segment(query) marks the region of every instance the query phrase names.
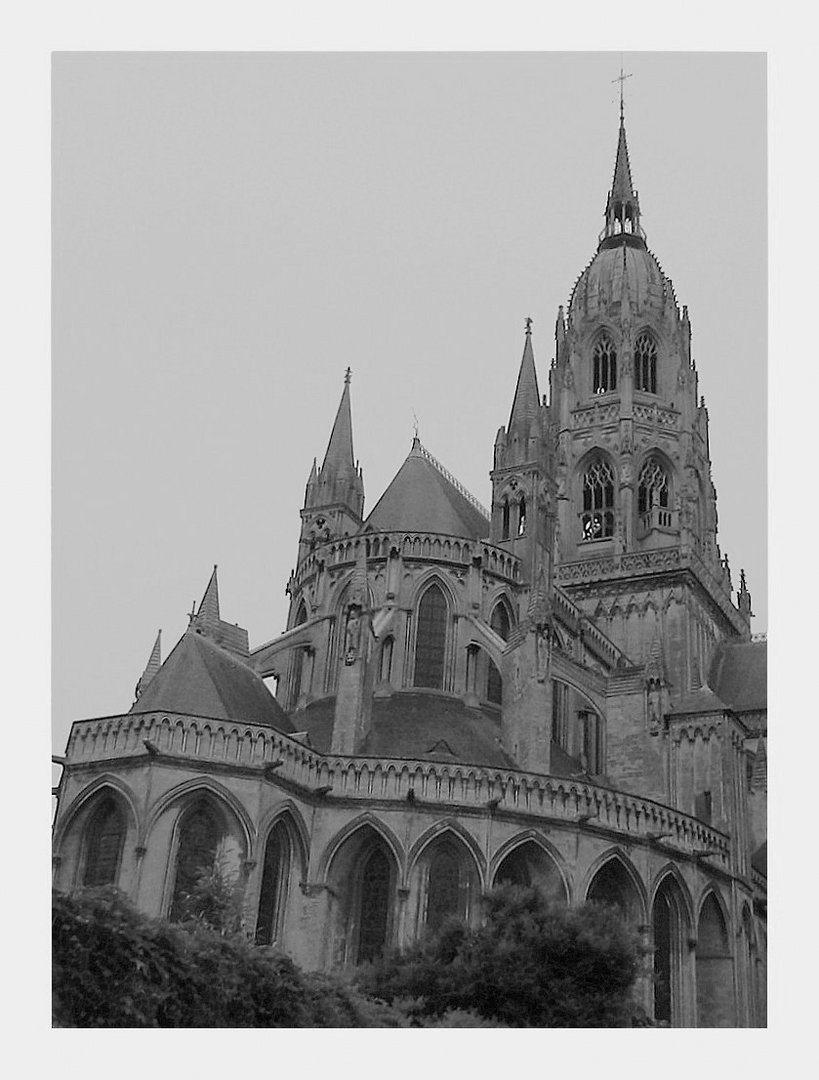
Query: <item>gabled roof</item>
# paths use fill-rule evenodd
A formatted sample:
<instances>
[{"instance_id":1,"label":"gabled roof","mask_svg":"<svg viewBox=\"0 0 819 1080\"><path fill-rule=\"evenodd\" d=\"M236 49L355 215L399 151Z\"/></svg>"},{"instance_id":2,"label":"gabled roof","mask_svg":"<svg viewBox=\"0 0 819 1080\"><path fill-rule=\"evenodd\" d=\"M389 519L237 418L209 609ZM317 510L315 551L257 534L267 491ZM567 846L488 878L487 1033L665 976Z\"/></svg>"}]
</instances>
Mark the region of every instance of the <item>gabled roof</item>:
<instances>
[{"instance_id":1,"label":"gabled roof","mask_svg":"<svg viewBox=\"0 0 819 1080\"><path fill-rule=\"evenodd\" d=\"M708 681L722 700L735 712L764 711L767 707L767 641L744 641L735 643L722 643L716 650L709 674Z\"/></svg>"},{"instance_id":2,"label":"gabled roof","mask_svg":"<svg viewBox=\"0 0 819 1080\"><path fill-rule=\"evenodd\" d=\"M475 539L485 538L489 531L489 519L467 495L461 491L415 437L409 455L367 518L364 527L377 531L391 530L438 533Z\"/></svg>"},{"instance_id":3,"label":"gabled roof","mask_svg":"<svg viewBox=\"0 0 819 1080\"><path fill-rule=\"evenodd\" d=\"M131 712L167 711L206 717L268 725L284 732L293 732L293 725L260 678L241 660L195 630L190 628L180 640L158 672L132 707Z\"/></svg>"},{"instance_id":4,"label":"gabled roof","mask_svg":"<svg viewBox=\"0 0 819 1080\"><path fill-rule=\"evenodd\" d=\"M708 687L704 686L690 692L686 695L672 707L672 712L677 715L681 714L714 713L725 712L727 707L725 702Z\"/></svg>"}]
</instances>

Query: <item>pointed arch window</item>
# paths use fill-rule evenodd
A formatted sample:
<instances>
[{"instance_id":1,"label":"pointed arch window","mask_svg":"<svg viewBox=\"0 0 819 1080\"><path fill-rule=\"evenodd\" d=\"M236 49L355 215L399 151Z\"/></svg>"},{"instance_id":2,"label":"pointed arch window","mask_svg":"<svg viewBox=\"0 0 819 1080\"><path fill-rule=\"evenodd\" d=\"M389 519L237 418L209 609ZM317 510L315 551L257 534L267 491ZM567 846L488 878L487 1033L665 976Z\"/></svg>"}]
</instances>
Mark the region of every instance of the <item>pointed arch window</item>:
<instances>
[{"instance_id":1,"label":"pointed arch window","mask_svg":"<svg viewBox=\"0 0 819 1080\"><path fill-rule=\"evenodd\" d=\"M646 461L641 470L638 483L638 512L644 532L658 526L668 528L673 524L670 506L670 496L668 475L660 462L655 458L651 458Z\"/></svg>"},{"instance_id":2,"label":"pointed arch window","mask_svg":"<svg viewBox=\"0 0 819 1080\"><path fill-rule=\"evenodd\" d=\"M122 811L113 798L107 796L96 810L90 820L86 836L86 845L83 878L82 884L87 887L93 887L116 884L118 876L125 834L125 819Z\"/></svg>"},{"instance_id":3,"label":"pointed arch window","mask_svg":"<svg viewBox=\"0 0 819 1080\"><path fill-rule=\"evenodd\" d=\"M429 931L436 932L447 918L452 917L464 919L467 913L467 893L468 889L466 877L462 870L462 860L451 843L439 843L429 863L427 893L426 926Z\"/></svg>"},{"instance_id":4,"label":"pointed arch window","mask_svg":"<svg viewBox=\"0 0 819 1080\"><path fill-rule=\"evenodd\" d=\"M170 914L171 920L178 920L198 914L191 899L201 878L213 871L216 861L217 850L222 837L222 831L213 811L207 802L199 802L185 813L180 824L177 857L176 876Z\"/></svg>"},{"instance_id":5,"label":"pointed arch window","mask_svg":"<svg viewBox=\"0 0 819 1080\"><path fill-rule=\"evenodd\" d=\"M444 664L446 645L447 615L447 604L443 593L439 586L433 584L424 592L419 605L416 637L414 686L443 689Z\"/></svg>"},{"instance_id":6,"label":"pointed arch window","mask_svg":"<svg viewBox=\"0 0 819 1080\"><path fill-rule=\"evenodd\" d=\"M510 533L510 506L508 498L504 498L502 505L502 519L501 538L504 540L509 539Z\"/></svg>"},{"instance_id":7,"label":"pointed arch window","mask_svg":"<svg viewBox=\"0 0 819 1080\"><path fill-rule=\"evenodd\" d=\"M382 682L390 682L394 647L394 639L391 635L384 639L381 650L379 672L379 680Z\"/></svg>"},{"instance_id":8,"label":"pointed arch window","mask_svg":"<svg viewBox=\"0 0 819 1080\"><path fill-rule=\"evenodd\" d=\"M599 457L591 463L583 478L583 510L581 519L583 541L597 540L614 536L614 474L611 465Z\"/></svg>"},{"instance_id":9,"label":"pointed arch window","mask_svg":"<svg viewBox=\"0 0 819 1080\"><path fill-rule=\"evenodd\" d=\"M526 500L524 496L521 496L519 503L518 526L518 536L524 535L526 531L527 511Z\"/></svg>"},{"instance_id":10,"label":"pointed arch window","mask_svg":"<svg viewBox=\"0 0 819 1080\"><path fill-rule=\"evenodd\" d=\"M380 846L375 846L362 864L360 884L358 946L357 951L357 962L362 963L376 959L383 951L386 944L389 924L391 895L392 889L390 861Z\"/></svg>"},{"instance_id":11,"label":"pointed arch window","mask_svg":"<svg viewBox=\"0 0 819 1080\"><path fill-rule=\"evenodd\" d=\"M656 343L651 335L647 333L641 333L636 340L634 350L634 367L635 389L652 394L657 394L657 348Z\"/></svg>"},{"instance_id":12,"label":"pointed arch window","mask_svg":"<svg viewBox=\"0 0 819 1080\"><path fill-rule=\"evenodd\" d=\"M281 939L288 892L292 854L292 845L287 828L283 822L278 822L271 831L266 844L255 940L257 944L273 944Z\"/></svg>"},{"instance_id":13,"label":"pointed arch window","mask_svg":"<svg viewBox=\"0 0 819 1080\"><path fill-rule=\"evenodd\" d=\"M614 344L608 335L603 335L595 345L593 353L593 393L598 394L614 391L617 385L617 353Z\"/></svg>"}]
</instances>

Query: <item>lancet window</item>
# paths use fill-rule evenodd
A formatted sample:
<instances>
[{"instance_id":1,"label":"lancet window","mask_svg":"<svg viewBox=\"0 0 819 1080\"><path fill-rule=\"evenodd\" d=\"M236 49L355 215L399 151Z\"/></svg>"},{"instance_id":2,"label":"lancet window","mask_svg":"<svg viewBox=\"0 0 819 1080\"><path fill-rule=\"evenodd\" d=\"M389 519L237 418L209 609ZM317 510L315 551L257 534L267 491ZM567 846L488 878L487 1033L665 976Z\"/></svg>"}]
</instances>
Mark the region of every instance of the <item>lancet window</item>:
<instances>
[{"instance_id":1,"label":"lancet window","mask_svg":"<svg viewBox=\"0 0 819 1080\"><path fill-rule=\"evenodd\" d=\"M642 333L637 338L634 349L634 370L635 386L637 390L653 394L657 394L657 349L655 341L649 333Z\"/></svg>"},{"instance_id":2,"label":"lancet window","mask_svg":"<svg viewBox=\"0 0 819 1080\"><path fill-rule=\"evenodd\" d=\"M418 608L418 622L416 636L414 686L443 689L444 662L445 658L447 619L447 604L441 589L433 583L424 593Z\"/></svg>"},{"instance_id":3,"label":"lancet window","mask_svg":"<svg viewBox=\"0 0 819 1080\"><path fill-rule=\"evenodd\" d=\"M389 921L391 897L391 870L389 860L385 852L379 847L374 847L367 857L362 867L360 883L357 962L362 963L376 959L382 952L386 943Z\"/></svg>"},{"instance_id":4,"label":"lancet window","mask_svg":"<svg viewBox=\"0 0 819 1080\"><path fill-rule=\"evenodd\" d=\"M526 528L526 517L527 511L525 498L521 496L519 504L518 525L518 536L525 534Z\"/></svg>"},{"instance_id":5,"label":"lancet window","mask_svg":"<svg viewBox=\"0 0 819 1080\"><path fill-rule=\"evenodd\" d=\"M195 893L197 885L202 877L213 871L216 859L217 849L222 836L222 831L213 812L206 802L201 802L186 812L180 824L177 857L176 877L170 915L171 920L186 918L198 914Z\"/></svg>"},{"instance_id":6,"label":"lancet window","mask_svg":"<svg viewBox=\"0 0 819 1080\"><path fill-rule=\"evenodd\" d=\"M599 457L587 469L583 478L583 510L581 518L582 530L582 539L586 541L612 537L614 530L614 476L611 465Z\"/></svg>"},{"instance_id":7,"label":"lancet window","mask_svg":"<svg viewBox=\"0 0 819 1080\"><path fill-rule=\"evenodd\" d=\"M659 508L668 512L670 502L668 477L662 465L655 458L651 458L644 464L640 473L638 485L638 514L643 514L654 508ZM670 524L670 514L667 520L660 523L664 524Z\"/></svg>"},{"instance_id":8,"label":"lancet window","mask_svg":"<svg viewBox=\"0 0 819 1080\"><path fill-rule=\"evenodd\" d=\"M510 532L510 505L508 499L504 498L502 505L502 521L501 538L505 540L509 538Z\"/></svg>"},{"instance_id":9,"label":"lancet window","mask_svg":"<svg viewBox=\"0 0 819 1080\"><path fill-rule=\"evenodd\" d=\"M116 884L118 875L125 832L125 823L122 811L111 797L104 800L94 813L88 826L83 877L83 885L91 887Z\"/></svg>"},{"instance_id":10,"label":"lancet window","mask_svg":"<svg viewBox=\"0 0 819 1080\"><path fill-rule=\"evenodd\" d=\"M593 354L593 393L600 394L615 390L617 385L617 355L615 347L609 336L605 335L600 338L595 346Z\"/></svg>"},{"instance_id":11,"label":"lancet window","mask_svg":"<svg viewBox=\"0 0 819 1080\"><path fill-rule=\"evenodd\" d=\"M286 826L281 821L271 830L266 844L256 931L256 944L273 944L281 939L284 914L286 906L291 864L292 846Z\"/></svg>"}]
</instances>

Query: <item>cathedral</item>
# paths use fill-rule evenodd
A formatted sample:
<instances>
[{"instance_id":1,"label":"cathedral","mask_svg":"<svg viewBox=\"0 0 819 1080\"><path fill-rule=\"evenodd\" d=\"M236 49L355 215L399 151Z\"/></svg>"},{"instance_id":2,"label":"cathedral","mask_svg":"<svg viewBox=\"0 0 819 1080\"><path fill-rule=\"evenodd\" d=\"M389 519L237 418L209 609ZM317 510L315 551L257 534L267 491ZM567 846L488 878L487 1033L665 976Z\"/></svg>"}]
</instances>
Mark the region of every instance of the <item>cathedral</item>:
<instances>
[{"instance_id":1,"label":"cathedral","mask_svg":"<svg viewBox=\"0 0 819 1080\"><path fill-rule=\"evenodd\" d=\"M347 968L414 941L453 914L473 925L481 919L483 894L497 883L536 884L564 906L593 900L615 904L642 939L644 960L634 994L653 1022L673 1027L758 1027L766 1024L766 643L750 634L751 600L743 571L736 582L718 543L716 493L711 477L707 412L692 359L689 314L647 243L632 177L621 101L615 165L596 250L557 315L547 394L540 393L531 320L525 321L520 365L508 418L494 439L490 507L484 508L416 437L397 474L371 508L365 507L363 472L354 455L349 368L323 460L308 472L285 632L252 648L246 631L221 616L216 566L186 631L163 662L158 638L127 713L74 722L65 751L54 828L54 882L60 890L113 883L148 915L174 918L201 869L218 865L241 886L247 931L259 945L280 947L306 970Z\"/></svg>"}]
</instances>

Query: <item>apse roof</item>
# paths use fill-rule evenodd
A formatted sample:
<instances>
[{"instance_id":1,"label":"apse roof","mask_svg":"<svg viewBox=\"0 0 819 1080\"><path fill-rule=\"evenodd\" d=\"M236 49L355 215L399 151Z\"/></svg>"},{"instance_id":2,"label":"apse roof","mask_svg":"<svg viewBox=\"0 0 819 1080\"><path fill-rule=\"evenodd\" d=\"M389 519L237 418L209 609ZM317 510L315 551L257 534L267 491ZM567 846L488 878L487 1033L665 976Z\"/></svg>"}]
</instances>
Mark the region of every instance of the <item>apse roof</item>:
<instances>
[{"instance_id":1,"label":"apse roof","mask_svg":"<svg viewBox=\"0 0 819 1080\"><path fill-rule=\"evenodd\" d=\"M466 706L462 700L433 694L401 692L386 698L374 698L372 705L371 729L358 753L362 756L405 758L445 761L505 768L516 766L502 748L500 740L501 732L498 720L483 710ZM312 747L323 753L330 751L335 700L329 698L312 703L296 717L297 725L309 733Z\"/></svg>"},{"instance_id":2,"label":"apse roof","mask_svg":"<svg viewBox=\"0 0 819 1080\"><path fill-rule=\"evenodd\" d=\"M167 711L213 718L269 725L283 732L294 731L293 725L260 678L242 661L213 642L203 634L190 629L183 636L132 707L131 712Z\"/></svg>"},{"instance_id":3,"label":"apse roof","mask_svg":"<svg viewBox=\"0 0 819 1080\"><path fill-rule=\"evenodd\" d=\"M408 456L366 520L365 527L377 531L393 530L438 533L481 540L489 534L489 519L471 496L457 484L424 448L416 437Z\"/></svg>"}]
</instances>

